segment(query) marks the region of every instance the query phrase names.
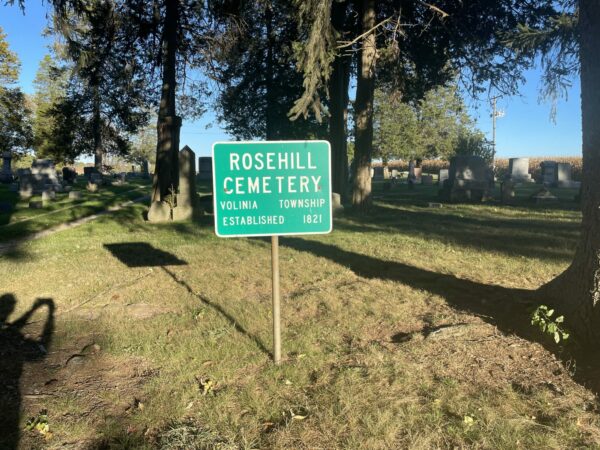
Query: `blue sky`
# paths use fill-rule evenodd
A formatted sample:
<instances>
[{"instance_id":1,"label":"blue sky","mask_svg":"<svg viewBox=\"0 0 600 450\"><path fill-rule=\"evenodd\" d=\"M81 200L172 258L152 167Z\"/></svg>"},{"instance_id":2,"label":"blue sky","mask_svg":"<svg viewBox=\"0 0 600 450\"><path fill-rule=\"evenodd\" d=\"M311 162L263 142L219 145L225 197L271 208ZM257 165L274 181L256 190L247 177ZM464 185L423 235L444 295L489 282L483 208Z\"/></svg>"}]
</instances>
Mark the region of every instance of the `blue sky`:
<instances>
[{"instance_id":1,"label":"blue sky","mask_svg":"<svg viewBox=\"0 0 600 450\"><path fill-rule=\"evenodd\" d=\"M497 156L502 157L535 156L581 156L581 121L579 80L575 79L566 99L559 102L555 123L550 120L550 105L546 103L538 104L538 95L540 76L538 69L526 72L527 81L522 87L520 96L499 99L497 107L505 111L505 116L497 120ZM32 0L26 2L27 8L25 16L16 6L0 6L0 24L7 36L10 48L17 53L21 61L20 85L25 92L33 93L32 83L40 61L47 52L48 41L40 35L47 24L46 17L49 6L38 1ZM189 145L198 156L209 155L212 142L231 139L219 126L210 110L202 119L194 122L184 121L181 133L181 145ZM476 118L479 127L491 139L491 107L487 101L471 102L471 115ZM206 129L207 124L213 124L212 128Z\"/></svg>"}]
</instances>

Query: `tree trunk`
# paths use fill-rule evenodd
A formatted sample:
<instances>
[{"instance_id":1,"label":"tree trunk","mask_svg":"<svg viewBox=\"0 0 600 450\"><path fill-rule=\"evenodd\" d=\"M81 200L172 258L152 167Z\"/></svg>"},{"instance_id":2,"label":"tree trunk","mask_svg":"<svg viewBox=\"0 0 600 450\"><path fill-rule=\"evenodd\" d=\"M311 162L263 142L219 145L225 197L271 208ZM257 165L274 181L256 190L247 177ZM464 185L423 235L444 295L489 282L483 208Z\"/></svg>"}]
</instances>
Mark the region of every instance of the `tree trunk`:
<instances>
[{"instance_id":1,"label":"tree trunk","mask_svg":"<svg viewBox=\"0 0 600 450\"><path fill-rule=\"evenodd\" d=\"M179 148L179 135L181 124L181 118L176 115L176 61L178 40L177 36L179 25L179 0L165 0L166 10L162 41L162 70L163 80L157 127L157 152L153 185L152 201L156 202L164 200L168 196L172 189L177 190L179 174L178 160Z\"/></svg>"},{"instance_id":2,"label":"tree trunk","mask_svg":"<svg viewBox=\"0 0 600 450\"><path fill-rule=\"evenodd\" d=\"M340 193L344 202L347 197L348 166L347 145L347 114L349 78L350 69L349 64L349 57L338 53L333 63L333 70L329 85L330 103L329 138L331 146L332 180L333 192ZM336 31L341 34L343 30L346 12L346 1L341 2L334 2L332 6L332 24Z\"/></svg>"},{"instance_id":3,"label":"tree trunk","mask_svg":"<svg viewBox=\"0 0 600 450\"><path fill-rule=\"evenodd\" d=\"M579 27L581 74L582 132L583 173L582 184L582 225L580 241L572 264L564 273L541 289L540 296L542 300L549 299L565 317L566 324L583 344L597 346L600 342L600 274L600 175L600 89L600 2L596 0L579 0Z\"/></svg>"},{"instance_id":4,"label":"tree trunk","mask_svg":"<svg viewBox=\"0 0 600 450\"><path fill-rule=\"evenodd\" d=\"M266 129L266 140L275 140L277 137L276 133L275 114L275 109L276 99L274 98L273 85L273 76L274 60L273 51L275 43L274 44L273 23L273 13L271 3L266 3L265 8L266 38L267 47L265 80L266 94L266 109L265 113Z\"/></svg>"},{"instance_id":5,"label":"tree trunk","mask_svg":"<svg viewBox=\"0 0 600 450\"><path fill-rule=\"evenodd\" d=\"M92 128L94 151L94 166L98 172L103 173L103 156L104 152L102 142L102 134L99 90L97 84L94 85L93 103L92 124Z\"/></svg>"},{"instance_id":6,"label":"tree trunk","mask_svg":"<svg viewBox=\"0 0 600 450\"><path fill-rule=\"evenodd\" d=\"M371 204L371 184L370 167L372 156L373 124L373 106L376 58L376 40L375 31L371 31L363 40L359 54L356 98L355 103L355 172L353 178L352 207L359 212L366 212ZM362 8L361 12L362 22L362 32L365 33L374 28L376 19L375 8L375 0L362 0Z\"/></svg>"}]
</instances>

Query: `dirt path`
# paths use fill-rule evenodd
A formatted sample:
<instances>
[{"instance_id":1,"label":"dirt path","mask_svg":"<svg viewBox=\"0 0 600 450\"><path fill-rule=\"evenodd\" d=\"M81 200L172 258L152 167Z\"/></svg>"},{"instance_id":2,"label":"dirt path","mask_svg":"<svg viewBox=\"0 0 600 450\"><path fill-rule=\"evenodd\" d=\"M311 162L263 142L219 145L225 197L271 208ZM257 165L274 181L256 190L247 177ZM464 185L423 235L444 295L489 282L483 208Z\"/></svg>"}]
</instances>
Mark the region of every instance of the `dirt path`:
<instances>
[{"instance_id":1,"label":"dirt path","mask_svg":"<svg viewBox=\"0 0 600 450\"><path fill-rule=\"evenodd\" d=\"M94 220L104 215L113 213L140 202L147 200L150 197L146 195L123 203L109 207L105 210L69 222L63 223L47 229L32 234L24 238L17 239L0 244L0 255L5 254L19 245L34 240L45 237L58 232L74 228Z\"/></svg>"}]
</instances>

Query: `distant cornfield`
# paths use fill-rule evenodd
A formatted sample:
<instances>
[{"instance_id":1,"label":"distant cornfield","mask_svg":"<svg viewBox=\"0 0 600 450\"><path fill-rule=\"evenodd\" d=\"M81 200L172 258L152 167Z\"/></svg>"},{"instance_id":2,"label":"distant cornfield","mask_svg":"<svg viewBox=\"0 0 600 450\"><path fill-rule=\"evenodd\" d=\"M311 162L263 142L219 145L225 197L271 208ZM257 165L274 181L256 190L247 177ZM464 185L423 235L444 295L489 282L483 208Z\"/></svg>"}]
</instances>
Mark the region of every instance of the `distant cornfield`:
<instances>
[{"instance_id":1,"label":"distant cornfield","mask_svg":"<svg viewBox=\"0 0 600 450\"><path fill-rule=\"evenodd\" d=\"M576 181L581 181L582 171L582 157L529 157L529 172L534 179L541 178L541 172L540 163L543 161L555 161L561 163L570 163L572 167L572 179ZM437 174L440 169L445 169L449 168L449 161L441 160L423 160L422 165L423 173ZM496 174L498 178L503 178L508 172L509 159L496 159ZM392 161L387 165L391 169L396 169L402 171L408 171L408 161ZM373 163L373 166L381 166L381 163Z\"/></svg>"}]
</instances>

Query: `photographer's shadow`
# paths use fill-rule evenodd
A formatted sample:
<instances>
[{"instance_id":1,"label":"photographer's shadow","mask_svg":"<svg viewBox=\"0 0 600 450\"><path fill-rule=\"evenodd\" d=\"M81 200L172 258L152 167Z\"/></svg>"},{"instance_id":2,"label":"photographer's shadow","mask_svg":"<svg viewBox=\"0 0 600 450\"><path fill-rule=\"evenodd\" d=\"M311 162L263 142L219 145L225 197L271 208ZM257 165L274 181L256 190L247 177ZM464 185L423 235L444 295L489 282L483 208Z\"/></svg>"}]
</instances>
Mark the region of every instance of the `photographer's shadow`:
<instances>
[{"instance_id":1,"label":"photographer's shadow","mask_svg":"<svg viewBox=\"0 0 600 450\"><path fill-rule=\"evenodd\" d=\"M16 300L13 294L5 294L0 297L0 448L10 450L18 448L20 430L19 426L21 402L20 381L24 363L41 359L48 353L54 327L54 303L52 299L38 299L28 311L15 321L7 322L15 308ZM42 330L38 339L27 338L22 331L34 313L43 306L47 306L47 316Z\"/></svg>"}]
</instances>

